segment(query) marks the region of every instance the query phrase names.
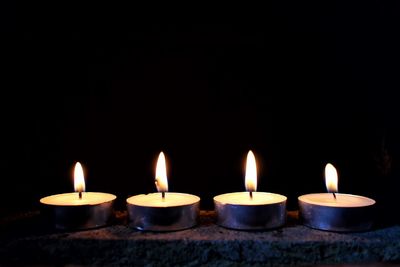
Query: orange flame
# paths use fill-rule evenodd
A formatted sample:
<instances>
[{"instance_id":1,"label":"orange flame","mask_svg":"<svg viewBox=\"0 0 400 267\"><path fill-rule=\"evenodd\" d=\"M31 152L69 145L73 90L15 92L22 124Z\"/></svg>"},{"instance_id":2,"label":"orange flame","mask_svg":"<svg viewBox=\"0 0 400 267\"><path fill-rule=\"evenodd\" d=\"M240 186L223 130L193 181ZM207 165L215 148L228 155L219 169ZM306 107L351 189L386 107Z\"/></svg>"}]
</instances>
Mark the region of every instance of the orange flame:
<instances>
[{"instance_id":1,"label":"orange flame","mask_svg":"<svg viewBox=\"0 0 400 267\"><path fill-rule=\"evenodd\" d=\"M325 168L325 179L326 187L329 193L330 192L334 193L338 192L338 174L336 169L332 164L328 163Z\"/></svg>"},{"instance_id":2,"label":"orange flame","mask_svg":"<svg viewBox=\"0 0 400 267\"><path fill-rule=\"evenodd\" d=\"M168 190L168 183L166 171L166 162L165 157L163 152L162 151L159 155L156 167L156 174L155 181L158 192L167 192Z\"/></svg>"},{"instance_id":3,"label":"orange flame","mask_svg":"<svg viewBox=\"0 0 400 267\"><path fill-rule=\"evenodd\" d=\"M251 150L248 152L246 164L245 182L245 186L247 191L252 192L257 190L257 170L255 157L252 151Z\"/></svg>"},{"instance_id":4,"label":"orange flame","mask_svg":"<svg viewBox=\"0 0 400 267\"><path fill-rule=\"evenodd\" d=\"M76 192L84 192L85 190L85 183L83 170L82 165L78 162L77 162L74 169L74 188Z\"/></svg>"}]
</instances>

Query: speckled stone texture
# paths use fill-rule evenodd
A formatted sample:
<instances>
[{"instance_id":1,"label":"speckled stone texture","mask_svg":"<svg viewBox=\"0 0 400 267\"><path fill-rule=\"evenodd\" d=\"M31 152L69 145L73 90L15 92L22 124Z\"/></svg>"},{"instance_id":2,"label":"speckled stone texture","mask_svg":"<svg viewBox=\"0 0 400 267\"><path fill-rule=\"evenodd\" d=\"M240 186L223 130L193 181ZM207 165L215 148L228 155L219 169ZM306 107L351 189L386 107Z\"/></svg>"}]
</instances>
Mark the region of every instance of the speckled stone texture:
<instances>
[{"instance_id":1,"label":"speckled stone texture","mask_svg":"<svg viewBox=\"0 0 400 267\"><path fill-rule=\"evenodd\" d=\"M194 228L182 231L162 233L140 232L128 227L125 213L118 213L116 221L113 225L98 229L76 232L56 232L45 227L36 212L0 221L0 265L46 265L139 266L286 266L343 263L400 262L400 226L393 226L362 233L336 233L313 230L298 224L295 213L290 213L287 225L280 229L262 232L247 232L224 229L214 224L214 213L202 211L200 225Z\"/></svg>"}]
</instances>

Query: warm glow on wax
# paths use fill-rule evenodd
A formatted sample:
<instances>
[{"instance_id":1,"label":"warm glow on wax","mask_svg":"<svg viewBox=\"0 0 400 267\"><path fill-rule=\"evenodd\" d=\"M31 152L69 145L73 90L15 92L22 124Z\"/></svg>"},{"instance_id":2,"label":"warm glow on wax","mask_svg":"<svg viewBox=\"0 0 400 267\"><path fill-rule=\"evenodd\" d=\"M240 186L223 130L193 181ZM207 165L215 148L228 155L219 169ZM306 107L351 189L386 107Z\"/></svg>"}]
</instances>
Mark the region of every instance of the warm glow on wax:
<instances>
[{"instance_id":1,"label":"warm glow on wax","mask_svg":"<svg viewBox=\"0 0 400 267\"><path fill-rule=\"evenodd\" d=\"M166 171L166 162L165 157L163 152L162 151L159 155L156 167L156 178L155 176L156 182L156 186L158 191L161 192L167 192L168 190L168 183Z\"/></svg>"},{"instance_id":2,"label":"warm glow on wax","mask_svg":"<svg viewBox=\"0 0 400 267\"><path fill-rule=\"evenodd\" d=\"M255 157L252 151L251 150L248 152L246 164L245 183L246 190L250 192L253 192L257 190L257 170Z\"/></svg>"},{"instance_id":3,"label":"warm glow on wax","mask_svg":"<svg viewBox=\"0 0 400 267\"><path fill-rule=\"evenodd\" d=\"M338 192L338 175L336 169L332 164L328 163L325 168L325 179L326 187L329 193L330 192L334 193Z\"/></svg>"},{"instance_id":4,"label":"warm glow on wax","mask_svg":"<svg viewBox=\"0 0 400 267\"><path fill-rule=\"evenodd\" d=\"M76 192L84 192L85 190L85 186L84 175L82 166L78 161L75 166L74 173L74 188Z\"/></svg>"}]
</instances>

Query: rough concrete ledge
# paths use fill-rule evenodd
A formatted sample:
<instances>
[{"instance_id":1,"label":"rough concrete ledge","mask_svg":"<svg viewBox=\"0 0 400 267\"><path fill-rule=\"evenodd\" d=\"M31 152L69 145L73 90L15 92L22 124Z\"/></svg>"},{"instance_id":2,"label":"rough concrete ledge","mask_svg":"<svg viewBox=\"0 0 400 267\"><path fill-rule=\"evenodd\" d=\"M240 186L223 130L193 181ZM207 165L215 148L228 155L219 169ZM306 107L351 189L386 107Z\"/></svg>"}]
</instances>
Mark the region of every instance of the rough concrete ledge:
<instances>
[{"instance_id":1,"label":"rough concrete ledge","mask_svg":"<svg viewBox=\"0 0 400 267\"><path fill-rule=\"evenodd\" d=\"M400 225L363 233L351 233L343 234L313 230L298 224L295 213L289 213L288 224L283 228L271 231L243 232L221 228L214 224L214 213L202 211L200 225L194 228L182 231L163 233L140 232L127 227L125 213L118 213L116 222L110 226L98 229L76 232L55 232L44 227L38 218L38 213L26 214L17 218L0 221L0 265L52 265L129 266L197 266L201 265L214 266L286 266L343 263L400 262Z\"/></svg>"}]
</instances>

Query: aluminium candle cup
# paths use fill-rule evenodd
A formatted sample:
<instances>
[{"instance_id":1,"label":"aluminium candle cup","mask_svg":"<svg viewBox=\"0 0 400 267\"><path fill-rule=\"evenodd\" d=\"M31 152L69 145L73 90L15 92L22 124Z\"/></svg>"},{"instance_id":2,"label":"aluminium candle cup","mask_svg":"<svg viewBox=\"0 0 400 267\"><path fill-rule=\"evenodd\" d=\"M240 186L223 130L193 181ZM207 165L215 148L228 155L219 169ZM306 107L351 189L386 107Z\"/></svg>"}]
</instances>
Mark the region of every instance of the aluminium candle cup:
<instances>
[{"instance_id":1,"label":"aluminium candle cup","mask_svg":"<svg viewBox=\"0 0 400 267\"><path fill-rule=\"evenodd\" d=\"M173 231L177 231L187 229L193 227L197 224L198 220L200 198L196 196L188 194L180 193L167 192L165 196L165 202L162 202L160 193L145 194L133 196L127 199L127 208L130 222L129 225L134 228L141 231L152 231L156 232ZM171 198L176 198L178 202L171 203Z\"/></svg>"},{"instance_id":2,"label":"aluminium candle cup","mask_svg":"<svg viewBox=\"0 0 400 267\"><path fill-rule=\"evenodd\" d=\"M306 198L318 194L309 194L298 197L299 210L299 214L303 224L311 228L322 230L337 232L360 232L370 230L373 224L375 201L366 197L348 194L342 194L336 193L336 197L349 197L362 200L367 203L364 205L342 207L344 206L333 206L318 204L311 202Z\"/></svg>"},{"instance_id":3,"label":"aluminium candle cup","mask_svg":"<svg viewBox=\"0 0 400 267\"><path fill-rule=\"evenodd\" d=\"M83 198L95 195L104 198L103 200L96 203L80 204L81 205L64 203L65 204L54 204L51 198L76 196L78 193L69 193L50 196L40 199L41 207L41 212L49 223L59 230L82 230L96 228L108 225L114 217L114 211L113 206L116 196L108 193L84 192L83 194Z\"/></svg>"},{"instance_id":4,"label":"aluminium candle cup","mask_svg":"<svg viewBox=\"0 0 400 267\"><path fill-rule=\"evenodd\" d=\"M236 193L230 193L224 194L214 197L214 202L217 219L217 224L226 228L241 230L263 230L279 228L285 224L286 220L286 202L287 198L285 196L277 194L260 192L253 192L253 198L274 196L279 199L271 203L246 204L234 203L229 203L223 200L224 197L237 194L249 194L246 192L238 192Z\"/></svg>"}]
</instances>

